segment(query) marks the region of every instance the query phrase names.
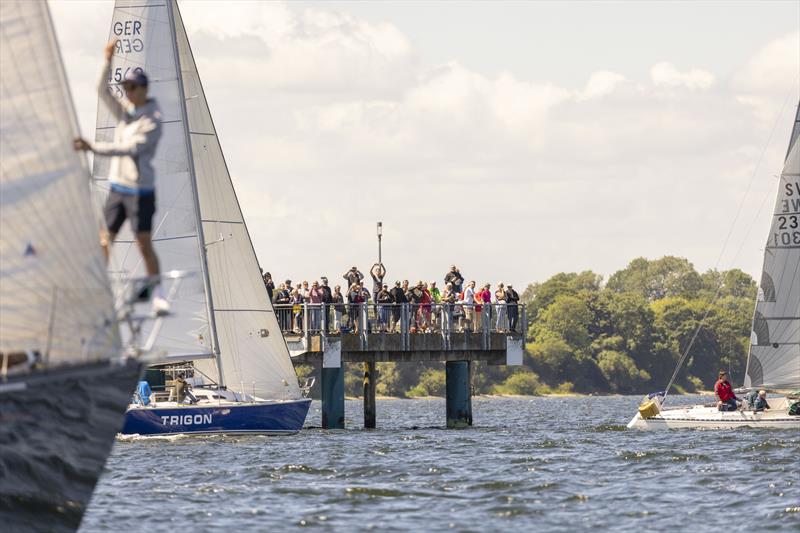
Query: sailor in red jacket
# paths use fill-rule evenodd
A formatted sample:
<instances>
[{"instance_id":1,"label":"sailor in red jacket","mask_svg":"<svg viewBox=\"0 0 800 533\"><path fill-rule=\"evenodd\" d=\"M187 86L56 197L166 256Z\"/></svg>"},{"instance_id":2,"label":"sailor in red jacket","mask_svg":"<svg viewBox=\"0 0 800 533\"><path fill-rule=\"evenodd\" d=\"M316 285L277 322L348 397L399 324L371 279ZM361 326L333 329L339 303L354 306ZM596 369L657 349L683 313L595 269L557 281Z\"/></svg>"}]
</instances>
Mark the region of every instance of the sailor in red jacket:
<instances>
[{"instance_id":1,"label":"sailor in red jacket","mask_svg":"<svg viewBox=\"0 0 800 533\"><path fill-rule=\"evenodd\" d=\"M718 400L717 404L719 411L734 411L738 409L738 399L733 391L732 387L727 378L727 373L724 371L720 371L719 376L714 388Z\"/></svg>"}]
</instances>

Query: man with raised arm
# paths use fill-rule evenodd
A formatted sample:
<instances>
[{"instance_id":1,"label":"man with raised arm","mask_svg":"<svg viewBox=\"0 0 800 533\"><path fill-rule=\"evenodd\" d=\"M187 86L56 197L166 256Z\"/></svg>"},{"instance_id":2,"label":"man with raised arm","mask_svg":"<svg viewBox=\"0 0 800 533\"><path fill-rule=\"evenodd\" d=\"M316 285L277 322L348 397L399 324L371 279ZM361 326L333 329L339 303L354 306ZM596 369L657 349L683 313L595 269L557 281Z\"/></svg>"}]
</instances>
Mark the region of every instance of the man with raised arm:
<instances>
[{"instance_id":1,"label":"man with raised arm","mask_svg":"<svg viewBox=\"0 0 800 533\"><path fill-rule=\"evenodd\" d=\"M150 295L150 289L154 286L153 309L158 314L165 314L170 308L162 293L159 283L159 262L151 241L152 219L155 212L155 175L152 162L161 133L161 113L156 101L148 96L148 78L140 68L128 70L121 81L125 96L117 97L110 93L107 83L111 76L111 61L117 41L106 44L104 69L98 84L98 92L102 101L117 121L113 141L91 143L83 139L77 139L74 144L76 150L91 151L97 156L111 157L108 176L110 191L104 210L107 230L101 236L101 241L107 261L110 253L110 247L125 220L129 221L143 259L149 279L139 294L139 299L147 299Z\"/></svg>"}]
</instances>

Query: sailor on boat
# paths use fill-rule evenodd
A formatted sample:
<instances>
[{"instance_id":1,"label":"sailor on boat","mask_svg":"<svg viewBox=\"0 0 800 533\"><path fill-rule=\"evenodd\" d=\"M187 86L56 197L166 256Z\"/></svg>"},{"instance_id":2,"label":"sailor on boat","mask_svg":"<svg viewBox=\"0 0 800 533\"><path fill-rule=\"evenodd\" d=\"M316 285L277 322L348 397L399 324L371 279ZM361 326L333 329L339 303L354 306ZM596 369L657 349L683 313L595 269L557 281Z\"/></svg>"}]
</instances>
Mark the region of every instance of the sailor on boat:
<instances>
[{"instance_id":1,"label":"sailor on boat","mask_svg":"<svg viewBox=\"0 0 800 533\"><path fill-rule=\"evenodd\" d=\"M730 383L727 378L727 371L721 370L718 375L718 379L714 388L717 399L717 407L719 411L736 411L741 403L739 399L736 396Z\"/></svg>"},{"instance_id":2,"label":"sailor on boat","mask_svg":"<svg viewBox=\"0 0 800 533\"><path fill-rule=\"evenodd\" d=\"M98 93L118 123L115 129L113 142L99 142L91 143L80 137L74 142L76 150L91 151L96 155L112 157L109 172L110 192L104 209L107 231L100 237L107 262L110 254L109 249L125 220L129 220L144 261L149 280L139 293L140 300L147 300L153 288L153 309L158 316L168 313L169 306L159 283L159 261L153 247L151 238L152 220L155 210L155 175L152 162L161 133L161 112L155 99L148 97L148 78L141 68L128 69L121 82L126 97L118 98L109 91L107 83L111 78L111 62L117 43L116 39L105 46L105 63L98 85Z\"/></svg>"}]
</instances>

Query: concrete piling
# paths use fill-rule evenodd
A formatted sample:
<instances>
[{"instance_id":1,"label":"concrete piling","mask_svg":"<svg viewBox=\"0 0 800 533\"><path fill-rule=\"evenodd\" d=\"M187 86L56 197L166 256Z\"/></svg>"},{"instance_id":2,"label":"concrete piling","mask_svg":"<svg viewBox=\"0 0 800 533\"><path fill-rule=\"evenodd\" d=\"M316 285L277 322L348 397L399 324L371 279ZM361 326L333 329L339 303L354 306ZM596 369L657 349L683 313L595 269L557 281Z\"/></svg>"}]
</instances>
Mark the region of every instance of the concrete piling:
<instances>
[{"instance_id":1,"label":"concrete piling","mask_svg":"<svg viewBox=\"0 0 800 533\"><path fill-rule=\"evenodd\" d=\"M321 377L322 429L344 429L345 425L345 411L344 407L345 403L344 386L344 366L323 368L321 370Z\"/></svg>"},{"instance_id":2,"label":"concrete piling","mask_svg":"<svg viewBox=\"0 0 800 533\"><path fill-rule=\"evenodd\" d=\"M448 428L464 428L472 425L471 385L470 374L470 361L448 361L446 364L446 420Z\"/></svg>"},{"instance_id":3,"label":"concrete piling","mask_svg":"<svg viewBox=\"0 0 800 533\"><path fill-rule=\"evenodd\" d=\"M375 362L364 362L363 398L364 420L364 427L368 429L374 429L376 426L376 397L377 373Z\"/></svg>"}]
</instances>

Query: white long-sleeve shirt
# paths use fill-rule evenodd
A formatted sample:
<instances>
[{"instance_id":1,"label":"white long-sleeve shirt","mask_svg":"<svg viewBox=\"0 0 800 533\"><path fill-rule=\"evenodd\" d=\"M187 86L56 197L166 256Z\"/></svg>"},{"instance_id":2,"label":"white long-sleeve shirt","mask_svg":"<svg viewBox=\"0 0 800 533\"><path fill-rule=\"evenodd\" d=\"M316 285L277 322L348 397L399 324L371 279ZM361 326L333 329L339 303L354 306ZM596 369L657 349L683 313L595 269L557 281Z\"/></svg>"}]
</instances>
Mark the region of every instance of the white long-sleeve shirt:
<instances>
[{"instance_id":1,"label":"white long-sleeve shirt","mask_svg":"<svg viewBox=\"0 0 800 533\"><path fill-rule=\"evenodd\" d=\"M149 192L155 190L155 174L152 163L158 141L161 135L161 112L155 100L150 98L143 106L137 108L126 98L117 98L109 92L107 82L110 75L111 63L106 61L98 86L98 94L118 123L114 131L114 138L112 142L97 142L92 145L92 150L97 156L111 156L108 178L111 184L135 192Z\"/></svg>"}]
</instances>

